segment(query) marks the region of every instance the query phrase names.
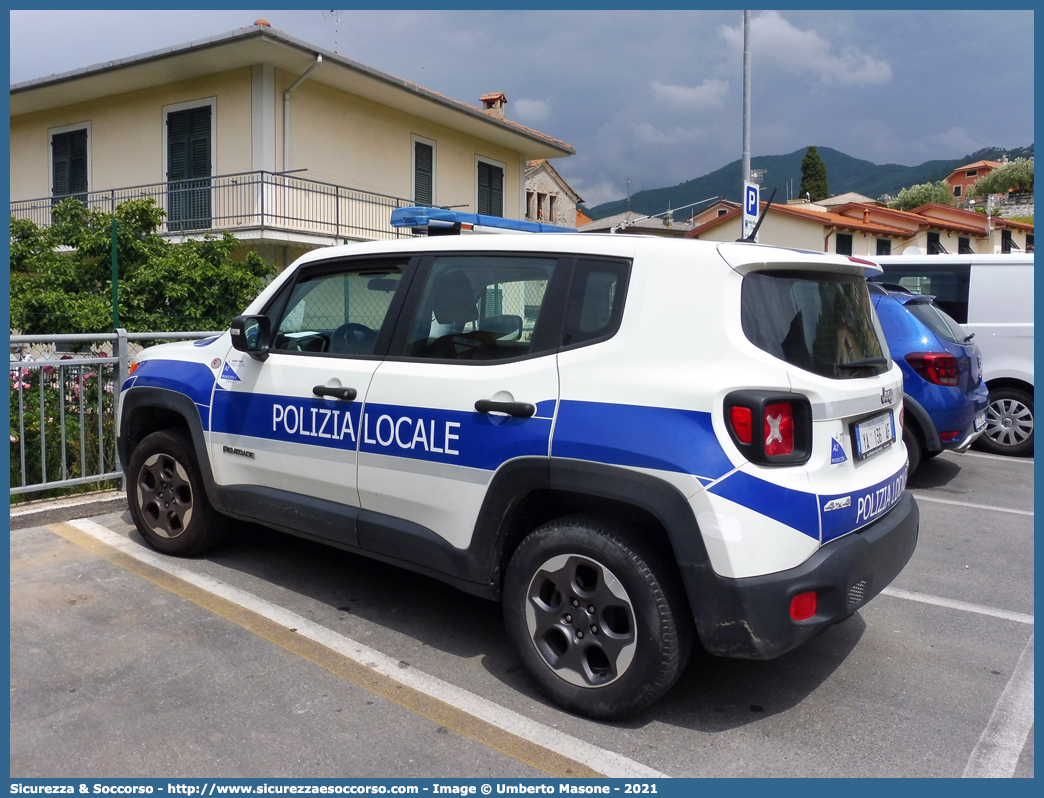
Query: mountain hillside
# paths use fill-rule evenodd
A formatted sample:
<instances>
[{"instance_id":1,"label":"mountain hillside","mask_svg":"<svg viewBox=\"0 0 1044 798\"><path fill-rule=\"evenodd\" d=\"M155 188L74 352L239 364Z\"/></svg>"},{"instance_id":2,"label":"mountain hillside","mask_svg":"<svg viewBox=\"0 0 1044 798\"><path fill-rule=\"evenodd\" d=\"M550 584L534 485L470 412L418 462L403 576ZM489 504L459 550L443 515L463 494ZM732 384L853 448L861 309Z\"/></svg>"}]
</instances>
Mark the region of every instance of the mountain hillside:
<instances>
[{"instance_id":1,"label":"mountain hillside","mask_svg":"<svg viewBox=\"0 0 1044 798\"><path fill-rule=\"evenodd\" d=\"M943 179L958 166L978 160L998 160L1006 153L1010 159L1033 156L1033 144L1026 148L1011 149L987 148L959 159L929 161L916 166L893 164L881 165L855 158L828 147L816 148L827 167L830 194L835 195L852 191L874 198L886 193L895 196L901 188ZM740 202L741 184L741 161L737 160L711 173L670 187L639 191L631 196L630 209L639 213L654 214L711 197L723 196L732 201ZM806 149L802 148L786 155L751 157L751 168L766 170L762 185L762 196L767 199L773 188L778 188L774 202L783 203L788 199L788 185L792 185L793 198L797 197L801 176L800 165ZM601 219L627 210L627 199L621 199L582 209L591 219Z\"/></svg>"}]
</instances>

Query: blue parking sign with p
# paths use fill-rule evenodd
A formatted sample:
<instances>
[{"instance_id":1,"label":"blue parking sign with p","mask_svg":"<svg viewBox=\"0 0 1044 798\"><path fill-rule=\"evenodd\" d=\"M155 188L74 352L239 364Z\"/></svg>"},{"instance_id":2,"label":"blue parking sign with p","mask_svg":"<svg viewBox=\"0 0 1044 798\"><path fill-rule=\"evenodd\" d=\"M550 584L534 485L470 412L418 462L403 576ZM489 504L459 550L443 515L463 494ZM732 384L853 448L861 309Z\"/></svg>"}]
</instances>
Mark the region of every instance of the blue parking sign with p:
<instances>
[{"instance_id":1,"label":"blue parking sign with p","mask_svg":"<svg viewBox=\"0 0 1044 798\"><path fill-rule=\"evenodd\" d=\"M748 184L745 188L745 214L756 216L758 209L758 186Z\"/></svg>"}]
</instances>

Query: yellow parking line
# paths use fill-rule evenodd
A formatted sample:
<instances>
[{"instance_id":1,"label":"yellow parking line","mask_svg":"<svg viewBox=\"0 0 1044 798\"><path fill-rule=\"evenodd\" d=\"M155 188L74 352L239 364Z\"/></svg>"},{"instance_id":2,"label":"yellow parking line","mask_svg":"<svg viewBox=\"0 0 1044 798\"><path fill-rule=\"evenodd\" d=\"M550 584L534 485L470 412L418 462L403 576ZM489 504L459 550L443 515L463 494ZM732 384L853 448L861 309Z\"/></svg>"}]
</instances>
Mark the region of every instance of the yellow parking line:
<instances>
[{"instance_id":1,"label":"yellow parking line","mask_svg":"<svg viewBox=\"0 0 1044 798\"><path fill-rule=\"evenodd\" d=\"M394 680L298 634L252 611L125 554L67 523L46 526L50 531L100 557L251 632L348 681L440 725L557 778L594 777L605 777L585 765L513 734L447 703Z\"/></svg>"}]
</instances>

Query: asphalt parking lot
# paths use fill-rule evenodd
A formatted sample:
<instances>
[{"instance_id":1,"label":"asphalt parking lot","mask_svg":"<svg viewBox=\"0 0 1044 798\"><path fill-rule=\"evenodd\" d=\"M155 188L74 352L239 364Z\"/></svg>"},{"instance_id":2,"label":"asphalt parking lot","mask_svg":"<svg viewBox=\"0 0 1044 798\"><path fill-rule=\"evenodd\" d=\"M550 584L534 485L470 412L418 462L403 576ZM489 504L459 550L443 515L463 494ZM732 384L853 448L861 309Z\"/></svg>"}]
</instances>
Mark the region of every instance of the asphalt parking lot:
<instances>
[{"instance_id":1,"label":"asphalt parking lot","mask_svg":"<svg viewBox=\"0 0 1044 798\"><path fill-rule=\"evenodd\" d=\"M393 567L253 526L238 525L228 542L200 559L160 558L145 547L125 511L13 530L11 536L11 777L278 777L522 777L543 775L867 777L1033 776L1033 461L970 453L927 460L909 484L921 507L921 534L915 556L891 587L846 621L776 661L754 662L694 657L681 681L664 700L625 723L597 723L565 713L542 698L511 652L498 606Z\"/></svg>"}]
</instances>

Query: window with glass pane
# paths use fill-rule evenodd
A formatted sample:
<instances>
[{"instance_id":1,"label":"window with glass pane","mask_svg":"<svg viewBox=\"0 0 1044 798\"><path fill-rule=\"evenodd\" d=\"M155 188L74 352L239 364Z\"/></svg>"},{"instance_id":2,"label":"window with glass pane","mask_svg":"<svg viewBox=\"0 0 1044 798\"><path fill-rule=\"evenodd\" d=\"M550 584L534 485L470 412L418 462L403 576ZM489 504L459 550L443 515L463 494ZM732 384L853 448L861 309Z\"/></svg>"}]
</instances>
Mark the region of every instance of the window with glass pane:
<instances>
[{"instance_id":1,"label":"window with glass pane","mask_svg":"<svg viewBox=\"0 0 1044 798\"><path fill-rule=\"evenodd\" d=\"M420 305L412 326L405 354L412 357L458 360L501 360L534 354L534 334L539 328L545 293L556 264L556 259L507 256L448 256L436 258L424 289Z\"/></svg>"},{"instance_id":2,"label":"window with glass pane","mask_svg":"<svg viewBox=\"0 0 1044 798\"><path fill-rule=\"evenodd\" d=\"M294 288L278 325L273 348L280 351L365 355L373 353L378 334L385 320L394 295L400 284L402 269L399 265L365 270L321 275L299 281Z\"/></svg>"},{"instance_id":3,"label":"window with glass pane","mask_svg":"<svg viewBox=\"0 0 1044 798\"><path fill-rule=\"evenodd\" d=\"M619 263L579 260L576 265L569 297L563 341L563 345L568 346L611 336L619 326L622 311L628 268L627 264Z\"/></svg>"}]
</instances>

